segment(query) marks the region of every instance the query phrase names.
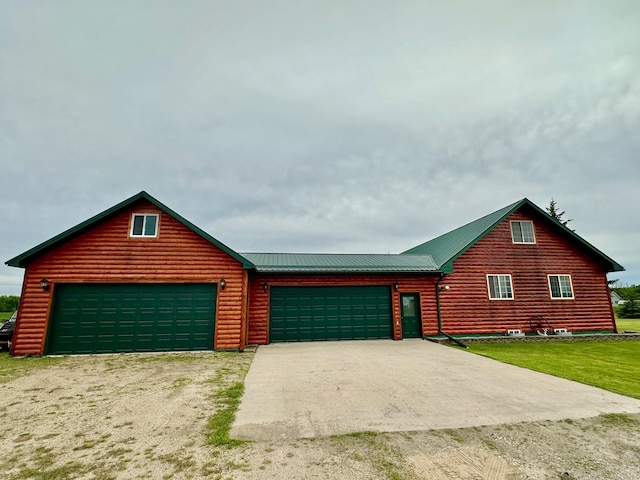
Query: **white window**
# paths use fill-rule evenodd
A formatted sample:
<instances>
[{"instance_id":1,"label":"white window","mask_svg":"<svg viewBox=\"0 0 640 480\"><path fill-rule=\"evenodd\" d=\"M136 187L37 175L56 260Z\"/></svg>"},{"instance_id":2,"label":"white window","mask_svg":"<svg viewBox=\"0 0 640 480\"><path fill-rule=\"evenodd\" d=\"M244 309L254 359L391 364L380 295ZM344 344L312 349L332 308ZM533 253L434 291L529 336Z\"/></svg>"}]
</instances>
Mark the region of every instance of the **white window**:
<instances>
[{"instance_id":1,"label":"white window","mask_svg":"<svg viewBox=\"0 0 640 480\"><path fill-rule=\"evenodd\" d=\"M511 221L511 227L512 237L513 243L525 243L532 244L536 243L535 238L533 225L533 221Z\"/></svg>"},{"instance_id":2,"label":"white window","mask_svg":"<svg viewBox=\"0 0 640 480\"><path fill-rule=\"evenodd\" d=\"M549 286L550 290L550 294L552 299L574 299L571 276L569 275L548 275Z\"/></svg>"},{"instance_id":3,"label":"white window","mask_svg":"<svg viewBox=\"0 0 640 480\"><path fill-rule=\"evenodd\" d=\"M507 275L487 275L487 279L489 296L490 300L509 300L514 298L511 277L508 273Z\"/></svg>"},{"instance_id":4,"label":"white window","mask_svg":"<svg viewBox=\"0 0 640 480\"><path fill-rule=\"evenodd\" d=\"M130 237L157 237L158 215L156 214L142 214L134 213L132 216Z\"/></svg>"}]
</instances>

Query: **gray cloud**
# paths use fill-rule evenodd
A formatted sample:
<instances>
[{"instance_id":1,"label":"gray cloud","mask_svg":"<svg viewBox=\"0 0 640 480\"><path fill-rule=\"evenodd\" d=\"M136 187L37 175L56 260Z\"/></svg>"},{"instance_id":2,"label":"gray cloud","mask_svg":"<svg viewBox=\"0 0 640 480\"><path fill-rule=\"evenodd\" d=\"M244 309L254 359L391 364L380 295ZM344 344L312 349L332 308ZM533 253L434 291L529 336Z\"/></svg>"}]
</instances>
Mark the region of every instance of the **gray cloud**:
<instances>
[{"instance_id":1,"label":"gray cloud","mask_svg":"<svg viewBox=\"0 0 640 480\"><path fill-rule=\"evenodd\" d=\"M0 252L5 260L144 189L237 251L398 252L526 196L543 208L553 196L572 219L576 231L628 268L621 279L640 284L639 236L640 118L640 13L634 1L536 2L529 5L496 0L485 2L331 2L64 2L3 3L0 9L0 160L7 179L0 194L3 221ZM18 293L22 271L1 267L0 293Z\"/></svg>"}]
</instances>

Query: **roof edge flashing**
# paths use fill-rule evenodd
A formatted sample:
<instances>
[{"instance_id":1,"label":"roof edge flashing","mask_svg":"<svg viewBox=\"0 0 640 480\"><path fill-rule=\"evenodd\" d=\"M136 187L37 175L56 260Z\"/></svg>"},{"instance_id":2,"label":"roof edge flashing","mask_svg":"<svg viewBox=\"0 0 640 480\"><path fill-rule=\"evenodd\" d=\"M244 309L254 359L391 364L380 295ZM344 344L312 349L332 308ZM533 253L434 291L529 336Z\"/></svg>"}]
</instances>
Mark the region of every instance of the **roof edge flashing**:
<instances>
[{"instance_id":1,"label":"roof edge flashing","mask_svg":"<svg viewBox=\"0 0 640 480\"><path fill-rule=\"evenodd\" d=\"M253 263L187 220L143 190L123 201L58 234L48 240L37 245L17 256L5 262L5 265L22 268L26 268L32 259L47 252L61 243L94 227L102 221L119 213L139 201L144 199L172 217L182 224L210 242L241 263L244 269L249 269L254 268Z\"/></svg>"}]
</instances>

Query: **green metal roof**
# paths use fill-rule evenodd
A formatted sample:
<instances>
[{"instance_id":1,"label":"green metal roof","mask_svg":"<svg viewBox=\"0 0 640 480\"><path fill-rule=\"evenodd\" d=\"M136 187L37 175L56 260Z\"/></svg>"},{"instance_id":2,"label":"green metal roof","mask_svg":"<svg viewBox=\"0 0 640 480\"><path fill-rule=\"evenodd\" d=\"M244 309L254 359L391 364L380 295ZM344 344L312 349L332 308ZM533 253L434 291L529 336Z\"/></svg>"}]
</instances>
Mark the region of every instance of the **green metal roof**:
<instances>
[{"instance_id":1,"label":"green metal roof","mask_svg":"<svg viewBox=\"0 0 640 480\"><path fill-rule=\"evenodd\" d=\"M115 215L128 208L132 205L141 200L146 200L154 205L196 233L240 262L245 269L253 268L253 264L245 258L225 245L166 206L144 191L143 191L126 200L65 231L58 235L5 262L8 266L20 267L24 268L34 258L70 239L94 227L100 222Z\"/></svg>"},{"instance_id":2,"label":"green metal roof","mask_svg":"<svg viewBox=\"0 0 640 480\"><path fill-rule=\"evenodd\" d=\"M431 255L367 254L310 254L288 253L243 253L242 255L255 265L256 271L266 273L437 273L438 269Z\"/></svg>"},{"instance_id":3,"label":"green metal roof","mask_svg":"<svg viewBox=\"0 0 640 480\"><path fill-rule=\"evenodd\" d=\"M500 223L516 211L526 206L531 208L545 220L551 223L580 244L597 257L607 266L608 271L624 271L623 267L571 230L555 219L528 199L525 198L499 210L408 250L402 254L431 254L439 268L445 273L452 273L454 261L491 231Z\"/></svg>"}]
</instances>

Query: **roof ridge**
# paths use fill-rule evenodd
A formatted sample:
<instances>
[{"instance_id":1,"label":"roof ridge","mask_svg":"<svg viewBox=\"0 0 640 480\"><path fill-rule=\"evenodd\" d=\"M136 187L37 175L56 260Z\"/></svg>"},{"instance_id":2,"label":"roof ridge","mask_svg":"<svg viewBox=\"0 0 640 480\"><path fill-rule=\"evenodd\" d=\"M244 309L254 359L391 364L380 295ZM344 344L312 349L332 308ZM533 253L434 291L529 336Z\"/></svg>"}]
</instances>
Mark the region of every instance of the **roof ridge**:
<instances>
[{"instance_id":1,"label":"roof ridge","mask_svg":"<svg viewBox=\"0 0 640 480\"><path fill-rule=\"evenodd\" d=\"M91 228L98 223L116 214L143 198L187 227L240 262L244 268L252 268L253 264L236 252L201 229L143 190L136 194L62 232L15 257L5 262L8 266L20 267L25 268L30 259L54 247L73 236L81 234Z\"/></svg>"},{"instance_id":2,"label":"roof ridge","mask_svg":"<svg viewBox=\"0 0 640 480\"><path fill-rule=\"evenodd\" d=\"M552 223L579 242L605 262L609 264L610 271L624 270L624 268L570 229L559 222L526 197L520 200L486 215L455 229L449 231L403 252L402 254L413 254L418 253L431 254L439 268L445 273L452 273L454 261L491 231L498 224L514 212L527 205L539 214L546 220Z\"/></svg>"},{"instance_id":3,"label":"roof ridge","mask_svg":"<svg viewBox=\"0 0 640 480\"><path fill-rule=\"evenodd\" d=\"M457 232L467 229L473 225L477 225L488 218L496 215L502 212L506 212L488 226L483 231L489 228L502 219L504 216L509 214L512 210L528 201L526 198L520 200L492 212L453 229L445 232L401 253L404 254L414 254L419 252L413 252L413 250L424 247L433 242L444 237L449 236ZM471 242L474 239L470 239Z\"/></svg>"},{"instance_id":4,"label":"roof ridge","mask_svg":"<svg viewBox=\"0 0 640 480\"><path fill-rule=\"evenodd\" d=\"M472 224L479 222L504 210L509 210L517 205L528 201L526 197L522 199L485 215L469 222L463 225L452 230L446 232L433 238L432 240L456 231L457 230L464 228Z\"/></svg>"}]
</instances>

